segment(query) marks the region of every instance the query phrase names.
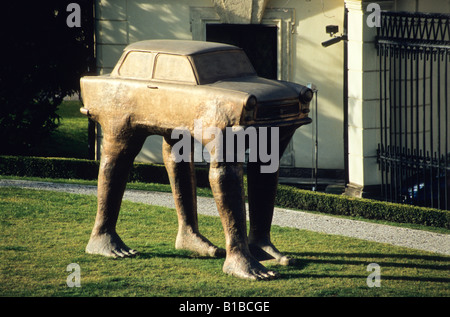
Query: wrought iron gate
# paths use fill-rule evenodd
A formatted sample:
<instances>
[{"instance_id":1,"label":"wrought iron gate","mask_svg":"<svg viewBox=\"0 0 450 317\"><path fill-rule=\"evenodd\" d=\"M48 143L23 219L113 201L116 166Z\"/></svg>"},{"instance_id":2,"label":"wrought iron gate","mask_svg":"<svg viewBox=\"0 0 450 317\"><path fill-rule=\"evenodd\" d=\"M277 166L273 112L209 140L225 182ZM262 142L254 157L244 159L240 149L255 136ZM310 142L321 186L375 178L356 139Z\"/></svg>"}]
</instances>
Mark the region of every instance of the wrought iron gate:
<instances>
[{"instance_id":1,"label":"wrought iron gate","mask_svg":"<svg viewBox=\"0 0 450 317\"><path fill-rule=\"evenodd\" d=\"M381 27L377 28L377 44L380 67L379 83L380 87L380 108L381 136L377 157L382 176L381 195L389 201L446 209L450 207L450 201L449 104L448 100L450 48L450 15L417 13L383 12L381 18Z\"/></svg>"}]
</instances>

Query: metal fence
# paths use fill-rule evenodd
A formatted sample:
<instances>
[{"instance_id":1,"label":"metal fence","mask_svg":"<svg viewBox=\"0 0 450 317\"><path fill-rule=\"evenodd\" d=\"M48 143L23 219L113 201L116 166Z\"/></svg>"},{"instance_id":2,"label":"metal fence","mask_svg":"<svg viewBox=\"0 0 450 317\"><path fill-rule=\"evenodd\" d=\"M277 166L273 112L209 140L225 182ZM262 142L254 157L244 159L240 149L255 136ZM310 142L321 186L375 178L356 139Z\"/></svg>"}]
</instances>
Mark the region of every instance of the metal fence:
<instances>
[{"instance_id":1,"label":"metal fence","mask_svg":"<svg viewBox=\"0 0 450 317\"><path fill-rule=\"evenodd\" d=\"M450 56L450 14L435 14L388 12L383 12L381 16L381 27L377 28L377 44L380 67L379 83L380 89L380 142L378 146L378 162L382 176L381 193L385 200L444 209L450 209L450 197L449 108L448 95L449 85L448 80Z\"/></svg>"}]
</instances>

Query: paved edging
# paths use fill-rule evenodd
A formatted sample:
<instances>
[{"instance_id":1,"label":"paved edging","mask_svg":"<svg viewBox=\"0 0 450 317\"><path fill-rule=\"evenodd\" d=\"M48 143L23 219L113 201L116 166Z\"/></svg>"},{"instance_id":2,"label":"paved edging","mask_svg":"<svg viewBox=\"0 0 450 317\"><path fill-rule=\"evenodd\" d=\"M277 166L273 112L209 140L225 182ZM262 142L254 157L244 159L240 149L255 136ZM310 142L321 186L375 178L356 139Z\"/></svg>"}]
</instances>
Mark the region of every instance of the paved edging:
<instances>
[{"instance_id":1,"label":"paved edging","mask_svg":"<svg viewBox=\"0 0 450 317\"><path fill-rule=\"evenodd\" d=\"M341 218L336 217L280 208L275 208L273 223L275 225L307 230L335 235L339 235L388 244L443 254L450 255L450 235L412 229L391 226ZM97 186L16 180L0 180L0 186L15 187L48 190L79 194L92 195L97 195ZM126 200L171 208L175 208L173 198L171 193L152 192L136 190L126 190L124 198ZM218 216L218 212L214 200L206 197L198 197L198 213L203 215Z\"/></svg>"}]
</instances>

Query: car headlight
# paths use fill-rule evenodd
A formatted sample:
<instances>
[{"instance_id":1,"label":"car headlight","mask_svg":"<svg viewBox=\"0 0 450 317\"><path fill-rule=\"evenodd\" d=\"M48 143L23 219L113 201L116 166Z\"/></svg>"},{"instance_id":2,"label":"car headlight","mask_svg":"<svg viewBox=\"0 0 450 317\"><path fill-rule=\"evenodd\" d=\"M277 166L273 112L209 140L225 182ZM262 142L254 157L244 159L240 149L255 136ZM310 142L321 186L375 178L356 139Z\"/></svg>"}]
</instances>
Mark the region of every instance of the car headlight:
<instances>
[{"instance_id":1,"label":"car headlight","mask_svg":"<svg viewBox=\"0 0 450 317\"><path fill-rule=\"evenodd\" d=\"M255 96L251 95L247 100L244 106L247 111L251 111L255 109L257 102L257 100Z\"/></svg>"},{"instance_id":2,"label":"car headlight","mask_svg":"<svg viewBox=\"0 0 450 317\"><path fill-rule=\"evenodd\" d=\"M313 96L313 92L310 88L303 86L301 90L300 89L299 98L300 103L308 103L312 100Z\"/></svg>"}]
</instances>

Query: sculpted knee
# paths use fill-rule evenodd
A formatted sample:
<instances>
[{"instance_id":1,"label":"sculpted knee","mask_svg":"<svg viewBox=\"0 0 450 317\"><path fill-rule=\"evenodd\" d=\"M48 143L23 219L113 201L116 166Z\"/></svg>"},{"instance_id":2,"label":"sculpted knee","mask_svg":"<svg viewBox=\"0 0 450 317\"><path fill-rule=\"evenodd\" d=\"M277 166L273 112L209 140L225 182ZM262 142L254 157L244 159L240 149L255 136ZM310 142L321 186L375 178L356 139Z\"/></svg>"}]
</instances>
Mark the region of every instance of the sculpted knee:
<instances>
[{"instance_id":1,"label":"sculpted knee","mask_svg":"<svg viewBox=\"0 0 450 317\"><path fill-rule=\"evenodd\" d=\"M229 163L218 163L216 164L211 164L209 172L209 180L215 182L221 182L226 180L227 182L240 181L243 177L243 168L242 164L238 163L233 164Z\"/></svg>"}]
</instances>

